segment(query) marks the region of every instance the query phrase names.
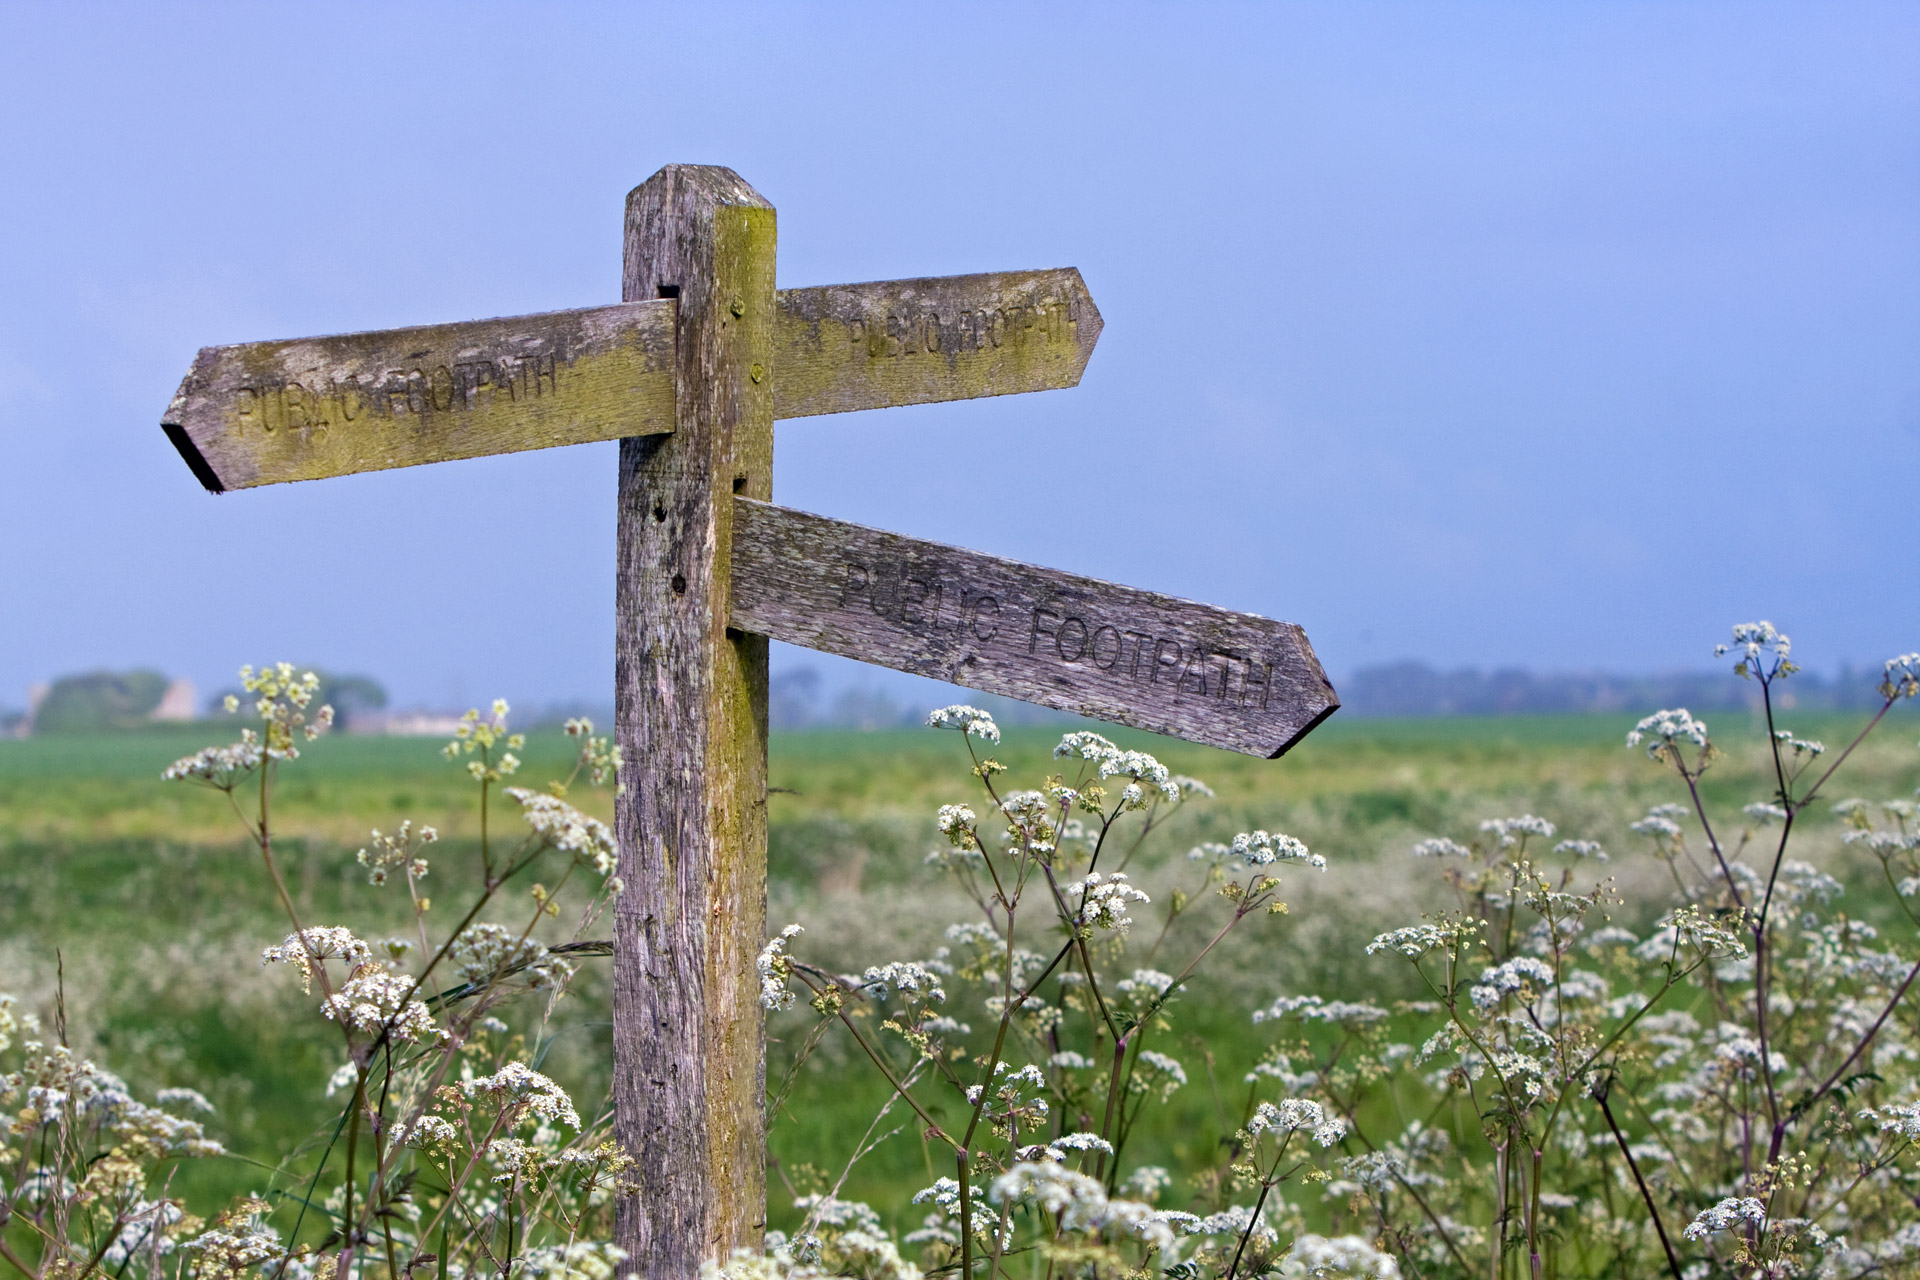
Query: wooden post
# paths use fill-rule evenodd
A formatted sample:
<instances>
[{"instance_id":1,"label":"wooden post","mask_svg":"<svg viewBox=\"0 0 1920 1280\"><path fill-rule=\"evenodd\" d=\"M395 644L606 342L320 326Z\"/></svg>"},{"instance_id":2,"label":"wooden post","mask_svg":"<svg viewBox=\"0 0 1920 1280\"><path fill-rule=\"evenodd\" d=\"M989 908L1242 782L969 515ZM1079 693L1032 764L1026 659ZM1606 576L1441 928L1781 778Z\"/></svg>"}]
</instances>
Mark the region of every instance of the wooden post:
<instances>
[{"instance_id":1,"label":"wooden post","mask_svg":"<svg viewBox=\"0 0 1920 1280\"><path fill-rule=\"evenodd\" d=\"M631 1255L621 1271L654 1280L693 1280L704 1260L726 1261L736 1247L759 1248L764 1228L764 1021L754 964L764 939L766 834L767 640L728 629L733 495L771 498L775 211L752 187L726 168L674 165L661 170L627 197L623 299L677 298L673 434L622 439L620 445L616 615L616 711L624 790L615 804L623 892L615 916L614 1033L616 1136L633 1158L637 1192L619 1203L615 1241Z\"/></svg>"}]
</instances>

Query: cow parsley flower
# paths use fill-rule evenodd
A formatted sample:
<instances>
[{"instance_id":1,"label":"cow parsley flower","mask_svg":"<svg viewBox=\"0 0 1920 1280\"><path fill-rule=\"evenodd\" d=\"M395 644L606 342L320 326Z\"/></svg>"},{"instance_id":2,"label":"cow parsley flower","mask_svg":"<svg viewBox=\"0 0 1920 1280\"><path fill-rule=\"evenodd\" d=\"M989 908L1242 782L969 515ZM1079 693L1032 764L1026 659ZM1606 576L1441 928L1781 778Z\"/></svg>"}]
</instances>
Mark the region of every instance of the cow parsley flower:
<instances>
[{"instance_id":1,"label":"cow parsley flower","mask_svg":"<svg viewBox=\"0 0 1920 1280\"><path fill-rule=\"evenodd\" d=\"M1181 1062L1168 1055L1151 1050L1142 1050L1137 1057L1133 1076L1128 1080L1132 1092L1143 1093L1157 1090L1163 1100L1189 1081Z\"/></svg>"},{"instance_id":2,"label":"cow parsley flower","mask_svg":"<svg viewBox=\"0 0 1920 1280\"><path fill-rule=\"evenodd\" d=\"M1157 791L1159 797L1177 803L1182 797L1182 788L1167 768L1149 753L1121 749L1099 733L1080 731L1064 735L1053 751L1054 758L1078 757L1095 763L1100 778L1127 777L1133 785L1123 790L1122 807L1128 809L1145 807L1147 790Z\"/></svg>"},{"instance_id":3,"label":"cow parsley flower","mask_svg":"<svg viewBox=\"0 0 1920 1280\"><path fill-rule=\"evenodd\" d=\"M1309 1099L1289 1098L1276 1103L1261 1102L1243 1130L1249 1145L1263 1134L1271 1132L1283 1141L1295 1132L1308 1131L1321 1147L1331 1147L1345 1137L1347 1125L1343 1119L1327 1112L1318 1102Z\"/></svg>"},{"instance_id":4,"label":"cow parsley flower","mask_svg":"<svg viewBox=\"0 0 1920 1280\"><path fill-rule=\"evenodd\" d=\"M786 944L804 930L799 924L789 924L765 945L756 962L756 969L760 977L762 1006L770 1010L784 1010L794 1003L796 994L789 985L792 969L792 961L785 953Z\"/></svg>"},{"instance_id":5,"label":"cow parsley flower","mask_svg":"<svg viewBox=\"0 0 1920 1280\"><path fill-rule=\"evenodd\" d=\"M228 790L242 777L260 764L264 756L257 736L252 729L242 730L242 740L229 746L204 748L194 754L177 760L162 772L162 780L190 780L199 781L220 790Z\"/></svg>"},{"instance_id":6,"label":"cow parsley flower","mask_svg":"<svg viewBox=\"0 0 1920 1280\"><path fill-rule=\"evenodd\" d=\"M1649 759L1662 760L1675 750L1678 742L1689 741L1698 747L1705 748L1709 742L1707 726L1684 708L1662 710L1642 719L1626 736L1626 745L1630 748L1638 746L1645 740Z\"/></svg>"},{"instance_id":7,"label":"cow parsley flower","mask_svg":"<svg viewBox=\"0 0 1920 1280\"><path fill-rule=\"evenodd\" d=\"M1001 732L988 712L967 705L957 704L931 711L925 723L930 727L955 729L965 734L996 744L1001 741Z\"/></svg>"},{"instance_id":8,"label":"cow parsley flower","mask_svg":"<svg viewBox=\"0 0 1920 1280\"><path fill-rule=\"evenodd\" d=\"M464 982L477 986L489 985L522 974L531 990L560 990L574 974L573 966L536 940L497 924L477 923L468 927L455 941L449 955L451 963Z\"/></svg>"},{"instance_id":9,"label":"cow parsley flower","mask_svg":"<svg viewBox=\"0 0 1920 1280\"><path fill-rule=\"evenodd\" d=\"M422 1001L407 998L417 987L412 980L376 964L362 965L339 989L322 1003L322 1015L354 1030L370 1034L383 1034L393 1042L405 1043L446 1038L446 1034L434 1024L431 1012Z\"/></svg>"},{"instance_id":10,"label":"cow parsley flower","mask_svg":"<svg viewBox=\"0 0 1920 1280\"><path fill-rule=\"evenodd\" d=\"M890 989L910 1000L946 1000L946 994L938 976L927 963L903 961L868 968L855 984L868 988L874 995L884 998Z\"/></svg>"},{"instance_id":11,"label":"cow parsley flower","mask_svg":"<svg viewBox=\"0 0 1920 1280\"><path fill-rule=\"evenodd\" d=\"M1764 1228L1767 1222L1766 1206L1754 1197L1729 1197L1721 1200L1717 1205L1698 1214L1682 1233L1686 1239L1700 1241L1717 1232L1734 1230L1748 1225Z\"/></svg>"},{"instance_id":12,"label":"cow parsley flower","mask_svg":"<svg viewBox=\"0 0 1920 1280\"><path fill-rule=\"evenodd\" d=\"M352 969L371 961L372 951L368 944L343 927L308 927L299 934L289 934L280 945L262 949L262 964L285 963L292 965L301 975L303 991L311 992L312 961L340 958Z\"/></svg>"},{"instance_id":13,"label":"cow parsley flower","mask_svg":"<svg viewBox=\"0 0 1920 1280\"><path fill-rule=\"evenodd\" d=\"M1125 932L1133 921L1125 914L1131 903L1150 903L1150 896L1130 884L1125 873L1104 874L1093 871L1084 881L1063 887L1063 895L1070 900L1081 897L1081 903L1073 922L1083 928L1102 928Z\"/></svg>"},{"instance_id":14,"label":"cow parsley flower","mask_svg":"<svg viewBox=\"0 0 1920 1280\"><path fill-rule=\"evenodd\" d=\"M1556 830L1553 823L1530 814L1523 814L1516 817L1483 820L1479 825L1480 830L1495 837L1500 848L1510 848L1520 843L1528 836L1552 837Z\"/></svg>"},{"instance_id":15,"label":"cow parsley flower","mask_svg":"<svg viewBox=\"0 0 1920 1280\"><path fill-rule=\"evenodd\" d=\"M1866 1108L1859 1113L1861 1118L1876 1124L1881 1132L1895 1134L1910 1141L1920 1141L1920 1104L1895 1104L1877 1108Z\"/></svg>"},{"instance_id":16,"label":"cow parsley flower","mask_svg":"<svg viewBox=\"0 0 1920 1280\"><path fill-rule=\"evenodd\" d=\"M520 787L509 787L505 793L522 806L522 819L553 848L571 854L609 880L617 890L619 880L614 874L618 864L617 842L612 831L603 823L586 815L557 796Z\"/></svg>"},{"instance_id":17,"label":"cow parsley flower","mask_svg":"<svg viewBox=\"0 0 1920 1280\"><path fill-rule=\"evenodd\" d=\"M1289 835L1258 830L1234 836L1231 847L1233 855L1249 865L1269 865L1276 862L1298 862L1316 870L1325 871L1327 864L1324 856L1311 853L1303 842Z\"/></svg>"},{"instance_id":18,"label":"cow parsley flower","mask_svg":"<svg viewBox=\"0 0 1920 1280\"><path fill-rule=\"evenodd\" d=\"M1326 1237L1311 1233L1302 1233L1297 1237L1284 1258L1279 1262L1276 1274L1286 1280L1399 1280L1401 1273L1394 1256L1382 1252L1364 1237L1356 1235Z\"/></svg>"},{"instance_id":19,"label":"cow parsley flower","mask_svg":"<svg viewBox=\"0 0 1920 1280\"><path fill-rule=\"evenodd\" d=\"M1442 837L1435 837L1422 840L1415 844L1410 851L1413 857L1472 857L1472 851L1450 839Z\"/></svg>"},{"instance_id":20,"label":"cow parsley flower","mask_svg":"<svg viewBox=\"0 0 1920 1280\"><path fill-rule=\"evenodd\" d=\"M531 1120L552 1124L561 1124L578 1132L581 1126L579 1117L570 1098L556 1082L518 1061L508 1063L495 1073L463 1082L460 1087L468 1098L486 1097L495 1101L505 1110L512 1109L515 1125Z\"/></svg>"},{"instance_id":21,"label":"cow parsley flower","mask_svg":"<svg viewBox=\"0 0 1920 1280\"><path fill-rule=\"evenodd\" d=\"M422 826L416 833L410 820L403 820L396 832L390 836L377 829L372 829L369 846L359 850L356 856L358 863L368 869L368 883L377 886L385 883L391 870L399 867L412 879L417 880L426 876L429 868L427 859L419 855L420 847L437 842L439 833L433 826Z\"/></svg>"},{"instance_id":22,"label":"cow parsley flower","mask_svg":"<svg viewBox=\"0 0 1920 1280\"><path fill-rule=\"evenodd\" d=\"M1733 627L1731 643L1716 645L1714 652L1717 658L1737 649L1741 656L1734 669L1735 673L1743 678L1753 676L1765 679L1791 674L1799 668L1789 660L1791 642L1788 636L1778 631L1771 622L1763 621L1738 624Z\"/></svg>"},{"instance_id":23,"label":"cow parsley flower","mask_svg":"<svg viewBox=\"0 0 1920 1280\"><path fill-rule=\"evenodd\" d=\"M1476 1008L1485 1014L1498 1007L1505 996L1519 993L1531 987L1536 994L1549 988L1554 980L1554 970L1544 962L1532 956L1517 956L1485 971L1471 990L1471 999Z\"/></svg>"},{"instance_id":24,"label":"cow parsley flower","mask_svg":"<svg viewBox=\"0 0 1920 1280\"><path fill-rule=\"evenodd\" d=\"M1552 852L1580 859L1602 862L1609 860L1609 854L1599 842L1588 840L1576 840L1570 839L1561 841L1554 846Z\"/></svg>"},{"instance_id":25,"label":"cow parsley flower","mask_svg":"<svg viewBox=\"0 0 1920 1280\"><path fill-rule=\"evenodd\" d=\"M1920 652L1899 655L1886 661L1884 665L1884 678L1878 689L1883 697L1889 700L1914 697L1920 693Z\"/></svg>"}]
</instances>

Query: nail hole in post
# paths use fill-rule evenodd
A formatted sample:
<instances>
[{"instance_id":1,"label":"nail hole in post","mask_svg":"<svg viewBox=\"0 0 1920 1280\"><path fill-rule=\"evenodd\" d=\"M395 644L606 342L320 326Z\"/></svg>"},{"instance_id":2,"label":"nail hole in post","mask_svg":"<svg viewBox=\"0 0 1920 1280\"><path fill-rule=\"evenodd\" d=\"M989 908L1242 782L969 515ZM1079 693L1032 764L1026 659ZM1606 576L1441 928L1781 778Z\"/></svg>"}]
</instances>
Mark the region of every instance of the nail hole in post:
<instances>
[{"instance_id":1,"label":"nail hole in post","mask_svg":"<svg viewBox=\"0 0 1920 1280\"><path fill-rule=\"evenodd\" d=\"M666 518L666 513L663 506L656 505L653 509L653 517L656 523L663 523Z\"/></svg>"},{"instance_id":2,"label":"nail hole in post","mask_svg":"<svg viewBox=\"0 0 1920 1280\"><path fill-rule=\"evenodd\" d=\"M684 575L676 573L671 580L671 588L676 596L685 594L687 584Z\"/></svg>"}]
</instances>

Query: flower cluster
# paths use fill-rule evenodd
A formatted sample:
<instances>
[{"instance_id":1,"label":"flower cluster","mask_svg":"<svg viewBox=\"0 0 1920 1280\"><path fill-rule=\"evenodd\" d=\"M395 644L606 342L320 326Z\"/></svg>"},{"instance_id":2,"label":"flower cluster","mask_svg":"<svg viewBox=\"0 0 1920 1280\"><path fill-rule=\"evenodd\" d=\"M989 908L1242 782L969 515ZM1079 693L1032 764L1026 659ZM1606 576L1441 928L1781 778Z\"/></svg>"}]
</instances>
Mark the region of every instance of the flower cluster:
<instances>
[{"instance_id":1,"label":"flower cluster","mask_svg":"<svg viewBox=\"0 0 1920 1280\"><path fill-rule=\"evenodd\" d=\"M955 704L931 712L925 721L929 727L955 729L966 735L976 737L988 742L997 744L1001 737L1000 730L988 713L967 705Z\"/></svg>"}]
</instances>

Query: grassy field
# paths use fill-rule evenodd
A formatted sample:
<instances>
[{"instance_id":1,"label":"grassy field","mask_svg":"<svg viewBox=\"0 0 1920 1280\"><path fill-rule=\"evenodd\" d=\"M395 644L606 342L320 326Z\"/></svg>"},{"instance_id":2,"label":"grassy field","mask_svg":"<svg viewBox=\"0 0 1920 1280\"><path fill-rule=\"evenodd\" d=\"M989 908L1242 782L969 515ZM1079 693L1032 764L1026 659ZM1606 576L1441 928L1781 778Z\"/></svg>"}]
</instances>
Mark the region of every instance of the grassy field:
<instances>
[{"instance_id":1,"label":"grassy field","mask_svg":"<svg viewBox=\"0 0 1920 1280\"><path fill-rule=\"evenodd\" d=\"M220 1106L219 1132L238 1153L264 1161L313 1135L329 1115L322 1088L340 1059L332 1032L282 972L262 974L257 951L287 931L252 852L220 796L158 778L167 762L220 736L200 726L109 737L0 741L0 985L49 1015L61 984L72 1038L139 1086L197 1086ZM1160 899L1189 873L1183 854L1194 843L1260 827L1294 833L1331 862L1327 874L1286 877L1291 914L1258 925L1221 954L1183 1005L1165 1049L1186 1061L1192 1081L1141 1140L1139 1155L1173 1165L1203 1163L1242 1095L1241 1077L1266 1046L1246 1011L1285 992L1397 994L1405 974L1361 954L1369 936L1447 905L1406 848L1428 834L1467 838L1481 818L1531 812L1610 847L1627 912L1650 912L1665 892L1660 872L1625 826L1652 804L1682 798L1670 776L1621 744L1631 717L1331 721L1285 759L1271 763L1118 731L1112 736L1212 785L1215 797L1182 807L1130 870ZM908 730L776 736L772 752L770 924L804 923L801 956L838 971L930 953L966 904L924 864L938 804L976 799L957 736ZM404 923L403 890L369 888L353 857L369 830L408 818L440 827L433 893L456 900L477 837L472 784L426 740L339 738L319 742L284 776L276 813L302 918L378 933ZM772 1131L779 1176L801 1192L832 1181L886 1095L870 1068L830 1036ZM583 1104L606 1093L605 961L594 962L546 1052L547 1067L570 1081ZM1916 717L1903 707L1850 765L1827 798L1911 796L1920 780ZM905 1199L939 1172L910 1125L855 1169L841 1194L870 1201L905 1227L919 1219ZM1761 737L1744 715L1714 721L1726 757L1709 776L1708 799L1727 813L1769 796ZM999 755L1014 786L1038 784L1058 731L1011 731ZM210 1195L261 1186L266 1171L239 1159L185 1170L175 1190ZM534 785L566 771L570 747L557 733L529 741L522 777ZM1809 821L1799 855L1816 861L1845 859L1834 820L1823 808ZM791 1016L774 1020L773 1077L807 1024ZM1842 743L1859 719L1795 721L1796 731ZM1163 969L1194 938L1176 928L1154 965ZM576 790L581 807L610 818L610 794ZM777 1180L773 1222L789 1218ZM1853 908L1874 915L1870 890Z\"/></svg>"}]
</instances>

